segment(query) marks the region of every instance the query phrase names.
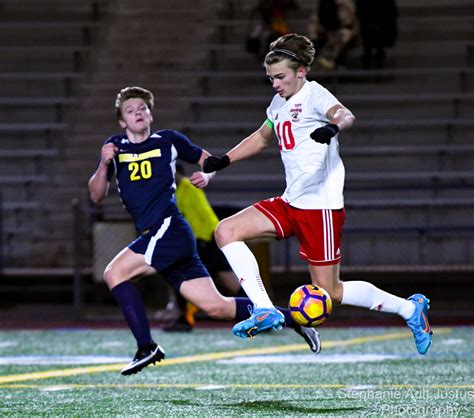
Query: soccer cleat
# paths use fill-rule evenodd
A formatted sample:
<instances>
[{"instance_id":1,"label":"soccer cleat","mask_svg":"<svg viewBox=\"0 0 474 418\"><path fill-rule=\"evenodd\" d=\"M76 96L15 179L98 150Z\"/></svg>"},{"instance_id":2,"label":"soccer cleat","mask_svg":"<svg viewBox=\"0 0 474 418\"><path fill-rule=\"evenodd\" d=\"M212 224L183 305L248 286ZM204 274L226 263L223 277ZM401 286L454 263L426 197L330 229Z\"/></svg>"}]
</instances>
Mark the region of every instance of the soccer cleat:
<instances>
[{"instance_id":1,"label":"soccer cleat","mask_svg":"<svg viewBox=\"0 0 474 418\"><path fill-rule=\"evenodd\" d=\"M407 299L410 300L415 304L415 311L411 318L407 320L407 324L413 332L417 349L420 354L426 354L428 351L432 342L432 333L427 317L427 312L430 308L429 301L423 294L414 294Z\"/></svg>"},{"instance_id":2,"label":"soccer cleat","mask_svg":"<svg viewBox=\"0 0 474 418\"><path fill-rule=\"evenodd\" d=\"M165 353L162 347L156 344L154 344L144 347L138 349L134 357L133 361L120 371L122 375L129 375L134 374L140 372L144 368L151 364L154 364L161 361L165 356Z\"/></svg>"},{"instance_id":3,"label":"soccer cleat","mask_svg":"<svg viewBox=\"0 0 474 418\"><path fill-rule=\"evenodd\" d=\"M236 335L242 338L253 338L258 334L266 330L272 329L280 331L285 324L285 319L283 314L275 308L260 308L254 310L253 314L247 319L238 323L232 328L232 332Z\"/></svg>"},{"instance_id":4,"label":"soccer cleat","mask_svg":"<svg viewBox=\"0 0 474 418\"><path fill-rule=\"evenodd\" d=\"M305 339L310 348L315 354L319 354L321 350L321 343L319 333L315 328L309 327L305 327L298 325L296 325L295 331Z\"/></svg>"}]
</instances>

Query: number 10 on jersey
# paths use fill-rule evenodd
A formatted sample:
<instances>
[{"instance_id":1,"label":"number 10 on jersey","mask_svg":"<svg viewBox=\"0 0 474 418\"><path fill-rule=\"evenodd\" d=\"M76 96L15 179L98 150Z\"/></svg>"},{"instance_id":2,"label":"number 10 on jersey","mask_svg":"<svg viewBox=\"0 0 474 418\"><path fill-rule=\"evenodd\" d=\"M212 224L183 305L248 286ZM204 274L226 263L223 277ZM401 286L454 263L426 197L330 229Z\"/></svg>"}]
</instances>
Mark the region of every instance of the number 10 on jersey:
<instances>
[{"instance_id":1,"label":"number 10 on jersey","mask_svg":"<svg viewBox=\"0 0 474 418\"><path fill-rule=\"evenodd\" d=\"M292 126L290 121L286 121L277 124L277 134L279 145L280 150L292 150L295 146L295 142L294 137L292 131Z\"/></svg>"}]
</instances>

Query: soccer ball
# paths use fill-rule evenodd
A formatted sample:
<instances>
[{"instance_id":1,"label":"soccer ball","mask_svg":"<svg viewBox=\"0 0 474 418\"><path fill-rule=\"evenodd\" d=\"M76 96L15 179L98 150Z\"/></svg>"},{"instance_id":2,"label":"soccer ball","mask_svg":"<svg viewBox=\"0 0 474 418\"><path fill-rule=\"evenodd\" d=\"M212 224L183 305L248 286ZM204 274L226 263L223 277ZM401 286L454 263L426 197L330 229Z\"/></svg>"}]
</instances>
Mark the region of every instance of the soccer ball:
<instances>
[{"instance_id":1,"label":"soccer ball","mask_svg":"<svg viewBox=\"0 0 474 418\"><path fill-rule=\"evenodd\" d=\"M312 284L308 285L304 285L299 287L291 294L289 302L289 310L294 321L300 325L307 327L315 327L324 323L331 313L332 309L332 301L328 293L322 288Z\"/></svg>"}]
</instances>

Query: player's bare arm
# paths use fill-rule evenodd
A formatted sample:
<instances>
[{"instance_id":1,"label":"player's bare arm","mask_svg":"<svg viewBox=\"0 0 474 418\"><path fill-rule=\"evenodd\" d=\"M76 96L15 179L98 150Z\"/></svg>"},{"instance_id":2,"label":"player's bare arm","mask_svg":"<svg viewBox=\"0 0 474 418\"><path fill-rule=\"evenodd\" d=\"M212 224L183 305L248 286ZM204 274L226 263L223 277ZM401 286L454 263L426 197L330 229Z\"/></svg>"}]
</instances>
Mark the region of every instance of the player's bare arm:
<instances>
[{"instance_id":1,"label":"player's bare arm","mask_svg":"<svg viewBox=\"0 0 474 418\"><path fill-rule=\"evenodd\" d=\"M270 145L272 141L273 135L273 130L264 123L259 129L243 140L235 147L227 153L231 163L233 163L256 155L262 151Z\"/></svg>"},{"instance_id":2,"label":"player's bare arm","mask_svg":"<svg viewBox=\"0 0 474 418\"><path fill-rule=\"evenodd\" d=\"M117 147L113 143L108 143L103 146L101 152L101 160L97 169L95 173L91 177L88 184L91 200L95 203L99 203L107 196L109 187L109 183L107 176L108 167L112 162L114 158L118 151Z\"/></svg>"},{"instance_id":3,"label":"player's bare arm","mask_svg":"<svg viewBox=\"0 0 474 418\"><path fill-rule=\"evenodd\" d=\"M264 123L259 129L244 139L239 144L224 155L219 157L212 155L205 159L203 171L207 173L222 169L226 167L231 163L239 161L250 157L259 153L270 145L272 140L273 131Z\"/></svg>"},{"instance_id":4,"label":"player's bare arm","mask_svg":"<svg viewBox=\"0 0 474 418\"><path fill-rule=\"evenodd\" d=\"M330 108L326 115L332 124L338 125L339 130L349 129L353 124L355 120L355 117L350 110L343 106L339 104Z\"/></svg>"},{"instance_id":5,"label":"player's bare arm","mask_svg":"<svg viewBox=\"0 0 474 418\"><path fill-rule=\"evenodd\" d=\"M326 114L330 122L330 123L313 131L310 136L313 140L319 143L328 145L333 137L341 130L346 129L351 127L355 120L354 116L351 111L339 104L337 104L329 109Z\"/></svg>"}]
</instances>

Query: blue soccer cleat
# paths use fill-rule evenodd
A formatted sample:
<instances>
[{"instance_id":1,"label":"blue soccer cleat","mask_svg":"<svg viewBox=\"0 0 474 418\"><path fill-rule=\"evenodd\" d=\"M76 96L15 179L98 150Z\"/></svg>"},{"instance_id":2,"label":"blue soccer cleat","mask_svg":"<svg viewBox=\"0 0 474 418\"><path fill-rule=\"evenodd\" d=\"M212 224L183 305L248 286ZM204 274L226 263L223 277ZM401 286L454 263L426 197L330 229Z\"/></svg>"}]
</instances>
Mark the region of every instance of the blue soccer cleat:
<instances>
[{"instance_id":1,"label":"blue soccer cleat","mask_svg":"<svg viewBox=\"0 0 474 418\"><path fill-rule=\"evenodd\" d=\"M413 332L417 349L420 354L426 354L431 346L432 340L432 333L427 317L427 312L430 308L429 301L423 294L414 294L407 299L410 300L415 304L415 311L411 318L407 320L407 324Z\"/></svg>"},{"instance_id":2,"label":"blue soccer cleat","mask_svg":"<svg viewBox=\"0 0 474 418\"><path fill-rule=\"evenodd\" d=\"M247 319L238 323L232 328L232 332L237 336L244 338L253 338L258 334L268 329L281 330L285 323L285 319L283 314L275 308L260 308L254 310L253 314Z\"/></svg>"}]
</instances>

